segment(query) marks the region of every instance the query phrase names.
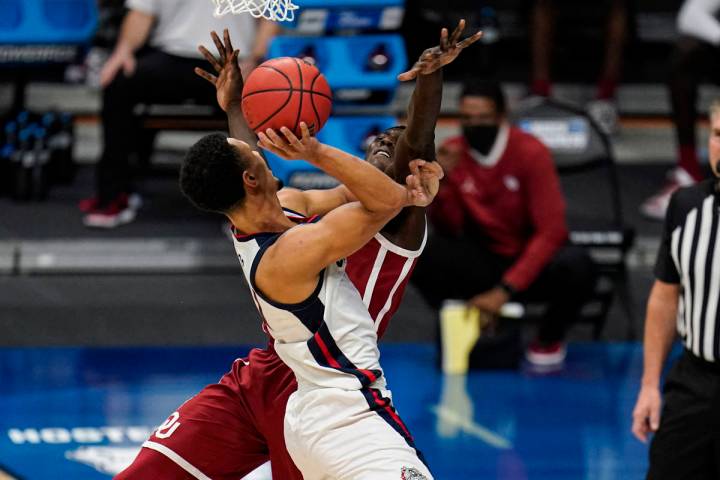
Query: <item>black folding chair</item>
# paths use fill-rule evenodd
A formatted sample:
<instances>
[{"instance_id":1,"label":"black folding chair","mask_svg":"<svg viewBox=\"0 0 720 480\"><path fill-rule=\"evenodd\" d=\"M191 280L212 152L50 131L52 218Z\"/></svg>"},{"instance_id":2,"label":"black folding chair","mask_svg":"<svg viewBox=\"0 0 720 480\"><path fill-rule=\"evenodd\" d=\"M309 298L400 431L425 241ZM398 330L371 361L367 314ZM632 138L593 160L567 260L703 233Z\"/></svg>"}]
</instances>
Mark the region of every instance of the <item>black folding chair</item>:
<instances>
[{"instance_id":1,"label":"black folding chair","mask_svg":"<svg viewBox=\"0 0 720 480\"><path fill-rule=\"evenodd\" d=\"M627 339L635 339L633 303L628 279L627 254L634 242L635 230L625 224L616 166L610 141L593 120L581 109L549 99L533 97L521 102L511 115L513 123L542 141L551 150L564 189L568 207L568 220L571 243L587 248L598 267L599 277L594 297L583 309L581 321L592 322L594 326L594 339L599 338L605 325L609 309L616 292L627 319L626 334ZM542 305L526 305L527 316L542 308ZM568 200L582 197L582 202Z\"/></svg>"}]
</instances>

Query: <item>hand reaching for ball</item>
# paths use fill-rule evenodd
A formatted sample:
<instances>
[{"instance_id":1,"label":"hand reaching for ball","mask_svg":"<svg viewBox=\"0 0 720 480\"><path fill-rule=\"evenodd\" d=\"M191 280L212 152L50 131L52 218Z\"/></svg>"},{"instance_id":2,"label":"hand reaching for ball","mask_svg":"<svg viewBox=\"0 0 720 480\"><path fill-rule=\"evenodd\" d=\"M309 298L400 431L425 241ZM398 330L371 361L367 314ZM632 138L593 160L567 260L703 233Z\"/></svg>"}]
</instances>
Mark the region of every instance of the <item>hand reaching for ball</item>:
<instances>
[{"instance_id":1,"label":"hand reaching for ball","mask_svg":"<svg viewBox=\"0 0 720 480\"><path fill-rule=\"evenodd\" d=\"M312 163L318 158L322 145L316 138L312 136L306 122L301 122L299 126L302 133L302 138L298 139L296 135L287 127L281 127L280 132L282 136L272 129L268 129L264 132L258 132L259 139L258 146L273 153L286 160L305 160Z\"/></svg>"},{"instance_id":2,"label":"hand reaching for ball","mask_svg":"<svg viewBox=\"0 0 720 480\"><path fill-rule=\"evenodd\" d=\"M450 36L446 27L441 30L440 45L426 50L425 50L418 60L410 70L399 75L397 80L404 81L414 80L419 75L428 75L432 73L454 61L463 50L477 41L482 37L482 32L478 30L475 34L460 41L460 38L465 28L465 20L461 19L458 25Z\"/></svg>"},{"instance_id":3,"label":"hand reaching for ball","mask_svg":"<svg viewBox=\"0 0 720 480\"><path fill-rule=\"evenodd\" d=\"M226 112L233 106L239 107L240 105L244 83L243 76L238 63L239 50L234 50L229 34L228 29L224 29L224 43L221 41L216 32L212 31L211 36L218 51L219 58L216 59L202 44L197 48L213 68L217 74L217 76L210 73L198 67L194 70L197 75L207 80L215 86L217 93L217 100L220 107Z\"/></svg>"}]
</instances>

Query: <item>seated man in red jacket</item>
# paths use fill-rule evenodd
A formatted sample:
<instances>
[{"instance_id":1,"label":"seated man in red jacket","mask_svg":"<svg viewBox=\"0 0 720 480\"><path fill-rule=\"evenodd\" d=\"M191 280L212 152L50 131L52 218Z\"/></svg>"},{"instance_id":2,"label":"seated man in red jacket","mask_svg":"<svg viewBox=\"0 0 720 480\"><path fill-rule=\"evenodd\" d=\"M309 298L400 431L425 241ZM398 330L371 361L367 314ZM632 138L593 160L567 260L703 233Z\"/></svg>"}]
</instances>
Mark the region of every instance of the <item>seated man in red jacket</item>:
<instances>
[{"instance_id":1,"label":"seated man in red jacket","mask_svg":"<svg viewBox=\"0 0 720 480\"><path fill-rule=\"evenodd\" d=\"M594 265L585 250L567 245L568 233L565 217L565 203L551 154L539 140L509 124L506 118L505 100L499 84L485 81L473 81L466 84L461 95L460 108L463 135L448 140L439 148L438 159L446 173L439 192L430 210L430 218L434 228L426 252L415 270L414 283L431 306L438 309L445 299L461 299L487 313L496 314L507 301L541 301L548 305L536 339L525 353L531 363L542 365L560 364L565 358L564 336L568 325L576 319L583 305L592 294L596 279Z\"/></svg>"}]
</instances>

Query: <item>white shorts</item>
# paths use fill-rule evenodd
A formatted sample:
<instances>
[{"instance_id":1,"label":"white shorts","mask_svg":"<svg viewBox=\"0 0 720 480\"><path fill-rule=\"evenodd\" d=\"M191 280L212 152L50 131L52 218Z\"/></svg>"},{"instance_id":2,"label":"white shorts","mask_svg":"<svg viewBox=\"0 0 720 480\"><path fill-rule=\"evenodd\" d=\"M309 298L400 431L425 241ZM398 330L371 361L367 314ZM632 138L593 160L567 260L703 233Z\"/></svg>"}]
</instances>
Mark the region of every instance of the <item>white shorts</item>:
<instances>
[{"instance_id":1,"label":"white shorts","mask_svg":"<svg viewBox=\"0 0 720 480\"><path fill-rule=\"evenodd\" d=\"M329 388L319 388L295 392L289 398L285 418L285 435L287 450L306 480L431 480L432 476L416 449L409 433L392 406L389 391L372 390L352 391Z\"/></svg>"}]
</instances>

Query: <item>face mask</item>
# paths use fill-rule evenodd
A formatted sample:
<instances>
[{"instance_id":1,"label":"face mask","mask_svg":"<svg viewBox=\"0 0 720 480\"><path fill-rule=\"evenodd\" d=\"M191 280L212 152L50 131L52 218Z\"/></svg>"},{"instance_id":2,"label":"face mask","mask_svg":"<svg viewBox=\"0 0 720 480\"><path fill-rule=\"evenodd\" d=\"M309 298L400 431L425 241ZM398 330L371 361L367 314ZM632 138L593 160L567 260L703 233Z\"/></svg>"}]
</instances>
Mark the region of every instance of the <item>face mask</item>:
<instances>
[{"instance_id":1,"label":"face mask","mask_svg":"<svg viewBox=\"0 0 720 480\"><path fill-rule=\"evenodd\" d=\"M490 151L495 142L498 133L499 127L498 125L476 125L472 126L467 126L463 127L463 134L472 148L484 155L487 155Z\"/></svg>"}]
</instances>

